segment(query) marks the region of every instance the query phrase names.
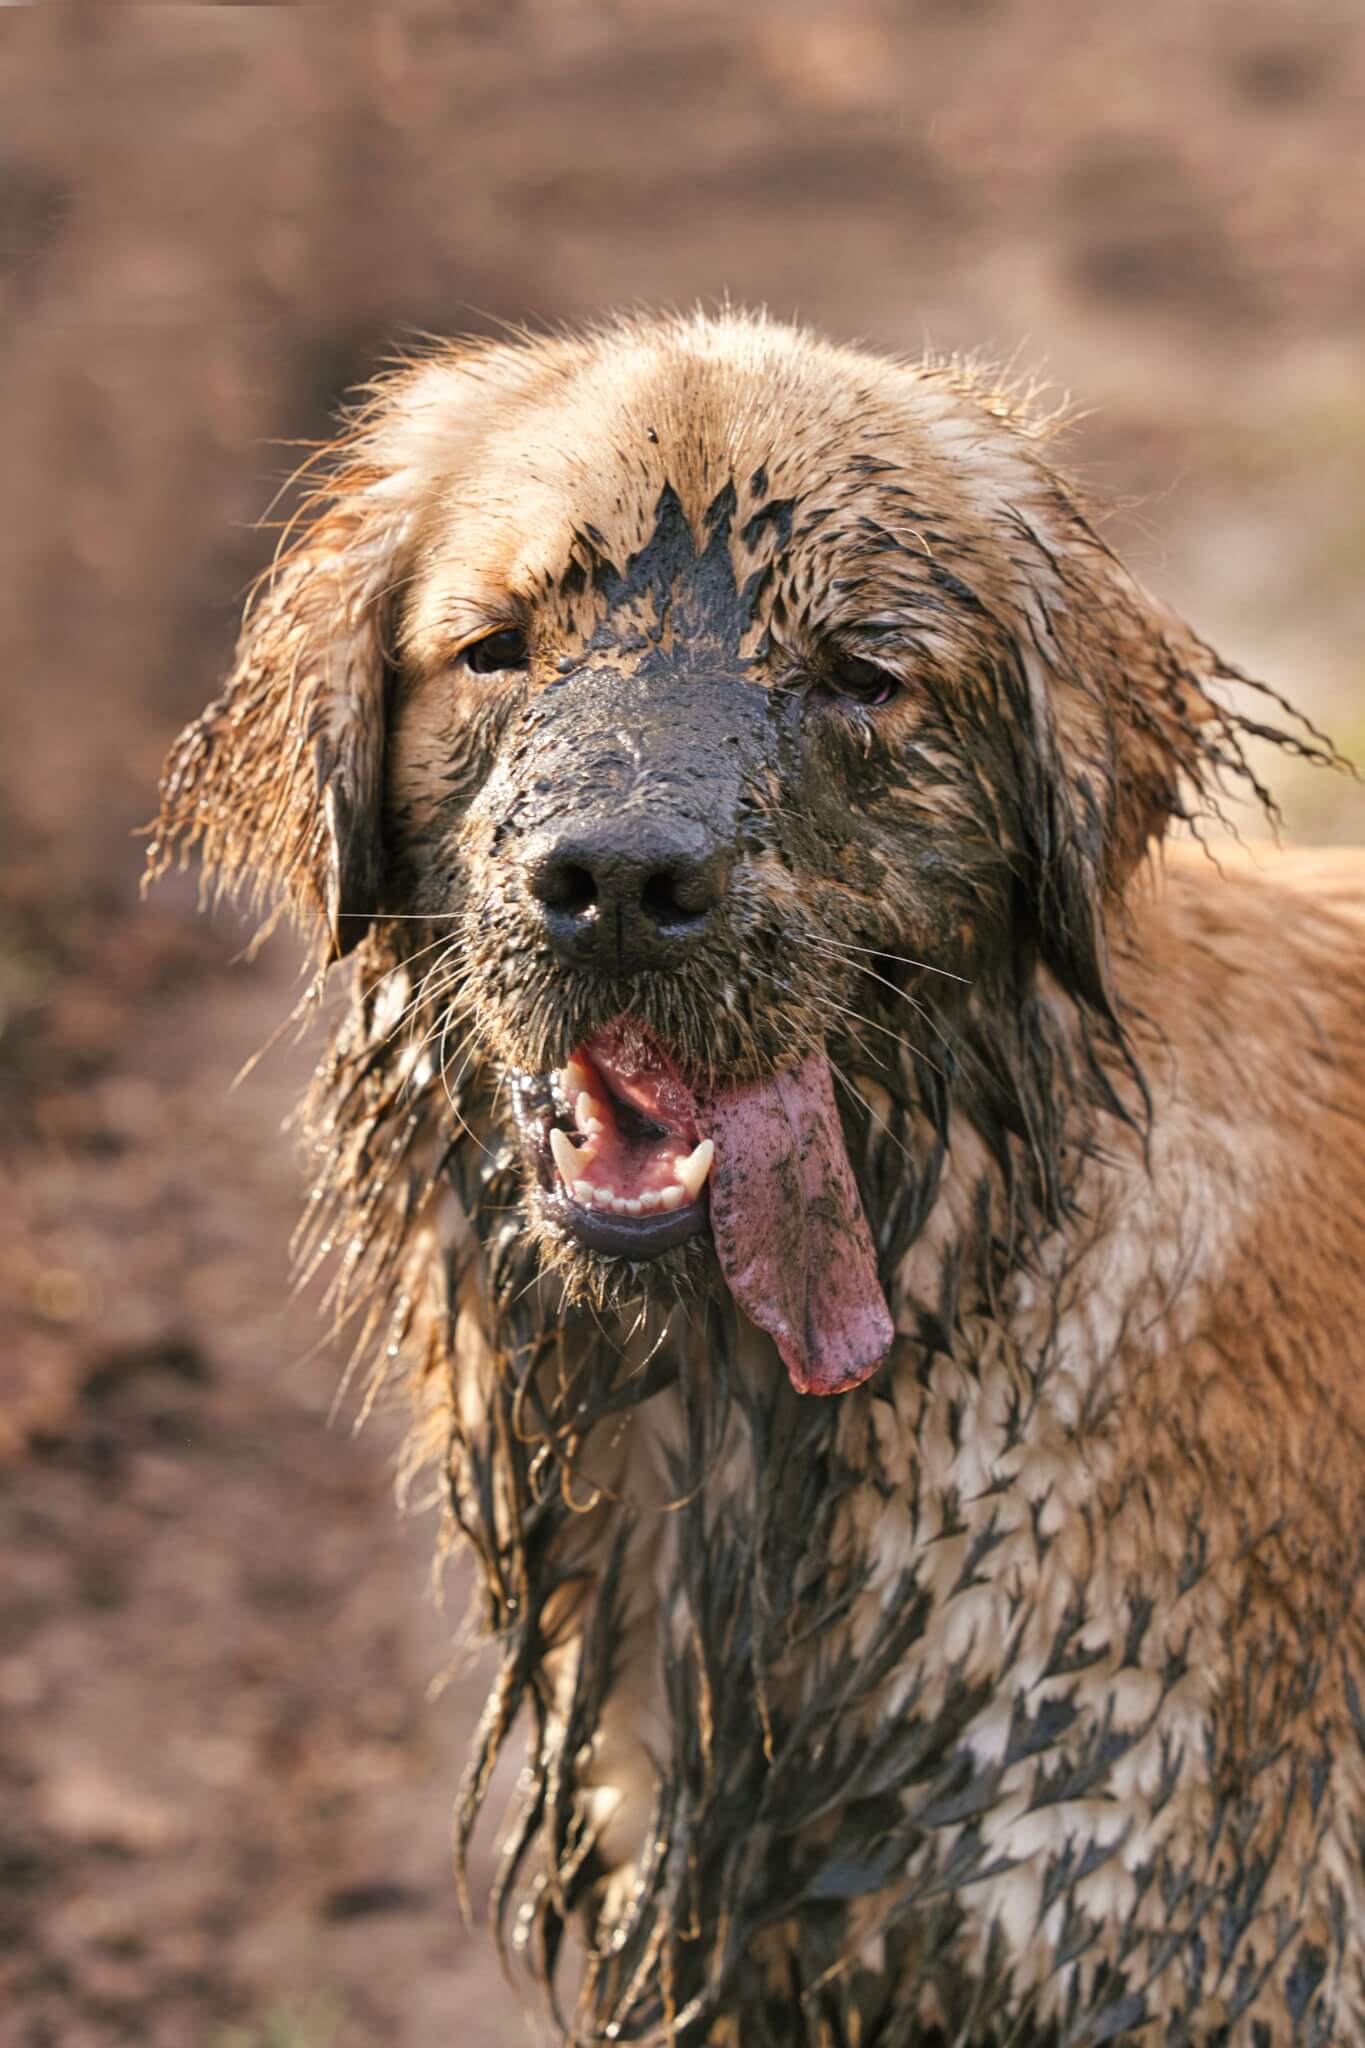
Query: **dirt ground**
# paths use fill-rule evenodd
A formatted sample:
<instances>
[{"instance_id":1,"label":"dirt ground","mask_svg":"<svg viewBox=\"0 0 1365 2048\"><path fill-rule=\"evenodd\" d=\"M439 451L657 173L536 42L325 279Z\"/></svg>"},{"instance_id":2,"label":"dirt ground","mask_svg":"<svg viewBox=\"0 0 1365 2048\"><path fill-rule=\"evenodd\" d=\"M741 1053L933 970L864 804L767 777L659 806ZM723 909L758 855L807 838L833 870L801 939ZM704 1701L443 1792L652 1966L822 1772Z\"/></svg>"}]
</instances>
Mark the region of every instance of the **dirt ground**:
<instances>
[{"instance_id":1,"label":"dirt ground","mask_svg":"<svg viewBox=\"0 0 1365 2048\"><path fill-rule=\"evenodd\" d=\"M1087 0L849 0L842 7L712 0L462 0L427 6L122 6L105 0L0 14L0 1430L0 2048L497 2048L537 2038L454 1904L448 1810L481 1679L456 1653L462 1588L431 1598L431 1518L392 1512L393 1419L328 1418L339 1371L306 1302L289 1302L287 1244L298 1192L282 1121L308 1063L306 1047L277 1051L234 1093L229 1081L290 1006L298 964L286 939L240 965L241 926L198 918L189 880L138 901L139 843L165 743L217 686L245 584L270 554L261 519L292 450L394 338L731 294L894 349L979 348L1038 367L1085 405L1070 460L1116 501L1113 538L1233 660L1276 681L1365 757L1365 16L1353 0L1151 0L1140 9ZM1363 794L1343 778L1278 776L1293 833L1365 838Z\"/></svg>"}]
</instances>

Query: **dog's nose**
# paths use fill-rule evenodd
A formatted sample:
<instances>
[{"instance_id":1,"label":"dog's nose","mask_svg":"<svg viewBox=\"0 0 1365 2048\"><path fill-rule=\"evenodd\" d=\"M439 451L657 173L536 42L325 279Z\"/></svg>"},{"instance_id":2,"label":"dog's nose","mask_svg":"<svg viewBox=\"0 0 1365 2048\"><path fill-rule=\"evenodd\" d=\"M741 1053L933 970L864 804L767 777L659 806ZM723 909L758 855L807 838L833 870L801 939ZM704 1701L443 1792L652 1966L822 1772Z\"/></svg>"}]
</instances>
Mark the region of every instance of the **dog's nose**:
<instances>
[{"instance_id":1,"label":"dog's nose","mask_svg":"<svg viewBox=\"0 0 1365 2048\"><path fill-rule=\"evenodd\" d=\"M685 822L636 824L619 820L568 834L537 852L528 868L528 884L552 948L565 963L615 972L676 965L700 936L729 885L730 859L701 829Z\"/></svg>"}]
</instances>

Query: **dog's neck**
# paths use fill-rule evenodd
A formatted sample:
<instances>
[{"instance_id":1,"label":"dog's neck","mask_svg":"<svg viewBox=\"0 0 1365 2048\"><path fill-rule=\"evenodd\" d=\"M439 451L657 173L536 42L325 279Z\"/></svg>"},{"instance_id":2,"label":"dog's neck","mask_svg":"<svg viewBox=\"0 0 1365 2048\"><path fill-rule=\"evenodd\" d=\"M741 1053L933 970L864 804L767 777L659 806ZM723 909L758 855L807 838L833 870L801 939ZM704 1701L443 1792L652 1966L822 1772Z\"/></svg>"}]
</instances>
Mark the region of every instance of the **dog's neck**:
<instances>
[{"instance_id":1,"label":"dog's neck","mask_svg":"<svg viewBox=\"0 0 1365 2048\"><path fill-rule=\"evenodd\" d=\"M350 1261L383 1309L376 1336L403 1356L425 1407L453 1518L480 1556L485 1621L499 1636L504 1662L461 1806L460 1840L472 1831L496 1757L519 1710L530 1710L535 1799L525 1826L560 1877L537 1907L546 1929L577 1900L620 1926L652 1841L686 1841L690 1860L653 1890L638 1935L699 1926L704 1948L733 1915L794 1913L821 1835L773 1827L772 1785L816 1783L857 1729L889 1713L887 1658L901 1641L916 1699L917 1782L950 1793L972 1686L991 1696L1012 1632L971 1622L1000 1595L997 1532L1009 1521L1034 1570L1057 1516L1089 1507L1057 1488L1106 1484L1116 1359L1145 1292L1169 1290L1185 1245L1161 1237L1146 1174L1142 1091L1123 1049L1040 974L989 1039L968 1005L957 1059L927 1068L906 1046L900 1079L850 1066L844 1121L899 1335L884 1369L856 1395L822 1401L793 1394L774 1348L718 1289L603 1310L569 1303L517 1222L518 1154L471 1094L457 1112L475 1127L452 1146L451 1106L387 1034L407 998L395 984L379 1017L364 999L340 1033L313 1114L329 1185L356 1203L335 1234L365 1246ZM947 1601L970 1639L943 1638L921 1670L912 1633ZM825 1697L806 1690L814 1665L791 1649L826 1637L841 1680ZM734 1848L746 1831L767 1829L781 1845L760 1883ZM977 1546L993 1559L976 1602L959 1590ZM1055 1448L1075 1431L1101 1452L1059 1461ZM677 1812L657 1836L652 1814L662 1786ZM1043 1136L1063 1170L1050 1182L1036 1162ZM705 1644L707 1697L698 1696L694 1645ZM676 1951L678 1969L692 1972L690 1935ZM723 1783L728 1809L704 1792Z\"/></svg>"}]
</instances>

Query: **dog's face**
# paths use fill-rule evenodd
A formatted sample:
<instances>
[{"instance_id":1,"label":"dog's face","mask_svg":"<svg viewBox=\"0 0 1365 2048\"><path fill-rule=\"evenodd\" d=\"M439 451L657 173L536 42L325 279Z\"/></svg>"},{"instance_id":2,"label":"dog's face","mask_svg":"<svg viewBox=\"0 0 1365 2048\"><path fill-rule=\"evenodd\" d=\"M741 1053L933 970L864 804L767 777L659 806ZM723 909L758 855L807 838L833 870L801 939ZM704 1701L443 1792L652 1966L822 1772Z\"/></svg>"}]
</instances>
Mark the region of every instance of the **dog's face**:
<instances>
[{"instance_id":1,"label":"dog's face","mask_svg":"<svg viewBox=\"0 0 1365 2048\"><path fill-rule=\"evenodd\" d=\"M478 1065L517 1123L528 1221L569 1285L597 1293L606 1261L642 1269L695 1237L711 1242L730 1291L777 1340L798 1386L834 1392L867 1376L892 1336L835 1102L852 1065L903 1090L951 1063L957 1023L970 1000L1020 1003L1041 966L1083 1003L1106 1003L1105 909L1168 814L1207 707L1193 644L1153 612L1096 539L1020 415L960 371L904 369L741 318L616 328L598 337L442 355L386 385L343 449L335 487L249 624L230 692L183 741L166 786L170 830L201 835L221 868L278 875L301 902L321 904L340 951L387 916L448 1013L441 1041Z\"/></svg>"}]
</instances>

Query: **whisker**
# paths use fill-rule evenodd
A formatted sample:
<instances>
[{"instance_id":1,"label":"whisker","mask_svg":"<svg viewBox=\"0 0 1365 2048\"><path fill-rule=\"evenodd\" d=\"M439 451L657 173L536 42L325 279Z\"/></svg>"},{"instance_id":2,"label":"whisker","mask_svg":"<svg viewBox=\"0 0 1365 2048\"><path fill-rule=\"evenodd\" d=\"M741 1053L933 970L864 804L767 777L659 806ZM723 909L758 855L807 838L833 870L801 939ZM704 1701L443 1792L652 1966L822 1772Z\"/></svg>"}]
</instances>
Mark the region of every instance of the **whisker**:
<instances>
[{"instance_id":1,"label":"whisker","mask_svg":"<svg viewBox=\"0 0 1365 2048\"><path fill-rule=\"evenodd\" d=\"M459 991L458 978L433 989L425 984L414 993L386 1033L384 1043L392 1040L422 1011L449 997L446 1007L446 1015L452 1014L456 1008ZM418 1054L427 1047L440 1027L441 1018L434 1018L430 1026L416 1042L414 1050Z\"/></svg>"},{"instance_id":2,"label":"whisker","mask_svg":"<svg viewBox=\"0 0 1365 2048\"><path fill-rule=\"evenodd\" d=\"M438 1069L443 1087L451 1110L459 1126L485 1156L491 1158L492 1154L468 1123L455 1099L448 1077L445 1041L454 1012L452 1008L447 1014L442 1030L440 1047L438 1055ZM475 1035L475 1027L470 1030L469 1039ZM462 1044L469 1042L467 1038Z\"/></svg>"},{"instance_id":3,"label":"whisker","mask_svg":"<svg viewBox=\"0 0 1365 2048\"><path fill-rule=\"evenodd\" d=\"M827 1055L827 1060L832 1076L842 1084L861 1108L912 1165L919 1166L914 1155L906 1144L894 1133L886 1122L868 1102L856 1085L844 1072L836 1061Z\"/></svg>"},{"instance_id":4,"label":"whisker","mask_svg":"<svg viewBox=\"0 0 1365 2048\"><path fill-rule=\"evenodd\" d=\"M928 1055L890 1027L847 1007L825 992L820 992L816 998L816 1006L828 1012L835 1012L857 1025L881 1032L912 1057L921 1060L942 1079L946 1079L941 1070ZM801 995L804 1000L810 1001L811 991L801 992L766 969L758 968L758 972L762 973L793 995Z\"/></svg>"},{"instance_id":5,"label":"whisker","mask_svg":"<svg viewBox=\"0 0 1365 2048\"><path fill-rule=\"evenodd\" d=\"M860 973L877 982L904 1001L924 1020L947 1052L952 1053L955 1049L954 1045L944 1033L928 1006L921 1002L909 991L902 989L892 981L859 961L843 963L852 966ZM811 942L816 951L826 950L826 957L835 957L828 952L822 935L820 939L812 938Z\"/></svg>"},{"instance_id":6,"label":"whisker","mask_svg":"<svg viewBox=\"0 0 1365 2048\"><path fill-rule=\"evenodd\" d=\"M831 1028L839 1028L840 1016L853 1013L841 1012L835 1002L822 991L811 989L799 989L784 978L756 963L750 963L748 971L794 997L806 1008L813 1008ZM861 1047L863 1052L885 1070L886 1064L871 1047Z\"/></svg>"},{"instance_id":7,"label":"whisker","mask_svg":"<svg viewBox=\"0 0 1365 2048\"><path fill-rule=\"evenodd\" d=\"M827 1029L847 1032L847 1020L852 1020L856 1026L868 1021L858 1016L856 1012L845 1009L825 991L800 988L766 969L753 969L816 1012ZM864 1043L858 1034L858 1048L861 1055L886 1072L892 1071L887 1061L875 1048ZM898 1040L906 1050L913 1051L906 1040ZM887 1035L895 1037L894 1033L887 1031Z\"/></svg>"},{"instance_id":8,"label":"whisker","mask_svg":"<svg viewBox=\"0 0 1365 2048\"><path fill-rule=\"evenodd\" d=\"M419 1054L430 1046L434 1040L445 1038L456 1013L452 1007L443 1017L435 1021L417 1044L415 1050ZM468 1045L477 1027L471 1025L470 1029L461 1039L450 1055L450 1059L458 1058Z\"/></svg>"},{"instance_id":9,"label":"whisker","mask_svg":"<svg viewBox=\"0 0 1365 2048\"><path fill-rule=\"evenodd\" d=\"M438 938L386 969L364 992L371 1001L392 977L448 942ZM386 1038L392 1037L418 1002L423 999L430 984L429 977L440 972L443 962L439 961L427 970L409 1002L385 1034Z\"/></svg>"},{"instance_id":10,"label":"whisker","mask_svg":"<svg viewBox=\"0 0 1365 2048\"><path fill-rule=\"evenodd\" d=\"M457 914L449 911L426 913L400 913L385 909L374 909L361 911L344 911L337 913L340 918L349 920L358 919L385 922L410 921L435 921L452 922Z\"/></svg>"},{"instance_id":11,"label":"whisker","mask_svg":"<svg viewBox=\"0 0 1365 2048\"><path fill-rule=\"evenodd\" d=\"M891 952L884 948L858 946L852 942L833 939L830 935L821 933L824 942L843 951L868 954L884 958L955 981L968 988L976 985L970 980L954 972L923 961Z\"/></svg>"}]
</instances>

